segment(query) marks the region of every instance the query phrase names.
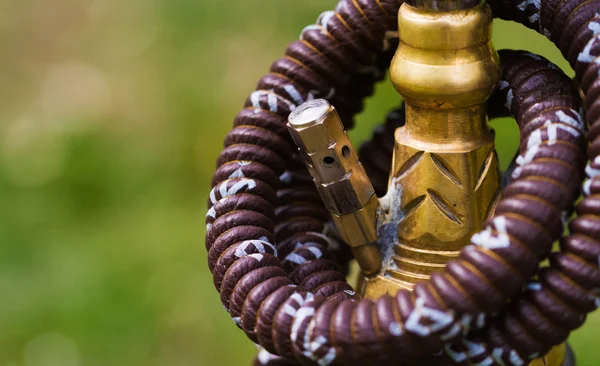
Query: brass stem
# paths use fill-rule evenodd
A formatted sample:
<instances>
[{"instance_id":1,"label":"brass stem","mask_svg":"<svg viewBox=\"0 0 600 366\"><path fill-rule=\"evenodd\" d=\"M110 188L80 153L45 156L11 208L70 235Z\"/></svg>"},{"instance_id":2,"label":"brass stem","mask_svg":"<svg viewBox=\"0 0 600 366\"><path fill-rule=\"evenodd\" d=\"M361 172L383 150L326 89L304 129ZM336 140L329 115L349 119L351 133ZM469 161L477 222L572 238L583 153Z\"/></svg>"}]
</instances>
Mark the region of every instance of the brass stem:
<instances>
[{"instance_id":1,"label":"brass stem","mask_svg":"<svg viewBox=\"0 0 600 366\"><path fill-rule=\"evenodd\" d=\"M429 278L433 272L443 269L448 261L456 257L464 246L469 244L471 236L481 228L486 219L492 215L501 195L498 162L495 152L493 135L488 126L485 103L498 84L500 77L499 58L491 42L492 13L488 5L481 5L468 10L438 11L416 9L404 4L399 13L400 44L390 69L393 84L406 101L406 125L396 130L394 156L386 205L391 210L389 217L397 221L397 237L394 243L378 243L380 248L391 248L391 258L385 258L383 273L374 277L362 277L358 288L366 298L376 298L386 293L395 294L400 288L412 289L416 282ZM565 345L559 345L544 357L533 361L530 365L561 365L565 355ZM395 222L382 219L381 232Z\"/></svg>"},{"instance_id":2,"label":"brass stem","mask_svg":"<svg viewBox=\"0 0 600 366\"><path fill-rule=\"evenodd\" d=\"M390 69L393 84L406 101L406 125L395 132L395 147L389 190L400 198L390 204L391 217L397 217L397 237L395 243L379 243L380 248L389 248L390 257L382 275L364 281L362 292L367 297L376 297L384 293L394 293L401 288L411 289L417 281L427 279L433 272L443 269L447 262L455 257L493 212L496 203L500 197L500 177L492 134L487 123L485 102L495 89L500 79L499 58L491 42L492 15L489 6L483 5L467 10L436 12L413 8L404 3L399 12L399 25L400 43Z\"/></svg>"}]
</instances>

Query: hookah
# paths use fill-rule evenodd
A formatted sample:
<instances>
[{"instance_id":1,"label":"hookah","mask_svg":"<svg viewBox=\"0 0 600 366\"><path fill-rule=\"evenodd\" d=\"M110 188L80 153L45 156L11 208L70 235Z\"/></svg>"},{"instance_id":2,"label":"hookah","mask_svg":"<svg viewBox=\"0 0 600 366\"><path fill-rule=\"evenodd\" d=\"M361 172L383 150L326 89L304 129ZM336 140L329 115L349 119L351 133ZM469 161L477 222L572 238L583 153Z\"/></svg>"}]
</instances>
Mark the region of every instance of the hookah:
<instances>
[{"instance_id":1,"label":"hookah","mask_svg":"<svg viewBox=\"0 0 600 366\"><path fill-rule=\"evenodd\" d=\"M584 325L587 315L600 305L600 0L460 0L341 0L334 11L325 12L274 62L236 117L218 160L208 203L206 242L209 266L222 303L234 322L260 349L254 365L549 365L575 365L574 357L566 342L571 331ZM543 57L525 51L495 50L490 39L493 17L515 21L551 39L576 72L573 80ZM392 83L404 101L356 152L346 134L377 81L383 80L388 68ZM488 119L512 115L520 128L520 147L507 172L501 172ZM354 257L360 268L359 282L353 287L345 280L349 261Z\"/></svg>"}]
</instances>

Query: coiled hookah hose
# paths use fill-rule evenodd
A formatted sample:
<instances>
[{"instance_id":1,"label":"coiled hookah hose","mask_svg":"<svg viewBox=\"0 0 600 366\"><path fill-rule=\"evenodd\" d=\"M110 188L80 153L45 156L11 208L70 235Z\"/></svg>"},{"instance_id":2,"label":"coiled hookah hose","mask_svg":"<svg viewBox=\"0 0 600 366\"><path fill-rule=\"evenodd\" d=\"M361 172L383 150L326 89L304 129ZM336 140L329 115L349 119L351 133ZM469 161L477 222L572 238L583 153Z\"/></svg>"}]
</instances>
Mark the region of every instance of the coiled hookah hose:
<instances>
[{"instance_id":1,"label":"coiled hookah hose","mask_svg":"<svg viewBox=\"0 0 600 366\"><path fill-rule=\"evenodd\" d=\"M352 256L331 227L329 213L323 204L286 127L288 115L303 102L322 97L335 106L347 130L353 126L353 117L362 110L364 99L373 93L375 82L382 80L392 57L397 35L397 14L402 2L390 0L341 0L335 10L322 14L315 25L308 26L262 79L237 116L217 162L208 204L206 242L210 270L223 304L237 326L263 348L256 364L280 364L333 365L426 364L433 353L450 363L481 365L524 365L565 341L571 331L583 325L587 314L600 306L600 14L600 0L528 0L521 2L497 0L489 2L494 16L518 22L550 38L575 70L575 83L547 59L523 51L500 51L502 78L500 87L487 104L489 116L513 115L520 128L521 145L500 204L478 237L462 253L428 281L418 283L412 292L401 290L395 296L385 295L375 300L361 299L346 281L344 267ZM393 130L403 124L403 109L397 109L362 148L359 155L378 195L385 193L392 158ZM577 217L569 223L570 234L562 236L565 218L570 216L581 191L584 197L576 206ZM552 243L560 238L560 250L552 253ZM549 258L549 266L540 268L538 263Z\"/></svg>"}]
</instances>

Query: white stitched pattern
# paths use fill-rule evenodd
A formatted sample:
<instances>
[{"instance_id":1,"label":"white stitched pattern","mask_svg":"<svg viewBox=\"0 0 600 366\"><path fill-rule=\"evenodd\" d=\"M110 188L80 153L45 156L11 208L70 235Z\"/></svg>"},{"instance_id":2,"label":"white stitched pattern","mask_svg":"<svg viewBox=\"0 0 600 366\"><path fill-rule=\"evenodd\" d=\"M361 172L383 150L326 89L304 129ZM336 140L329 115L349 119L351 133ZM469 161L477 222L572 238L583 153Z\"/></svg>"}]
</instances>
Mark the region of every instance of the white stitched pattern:
<instances>
[{"instance_id":1,"label":"white stitched pattern","mask_svg":"<svg viewBox=\"0 0 600 366\"><path fill-rule=\"evenodd\" d=\"M310 25L308 26L307 26L301 31L299 39L302 40L304 39L304 36L306 32L313 30L320 30L322 34L326 34L326 30L320 26L318 25Z\"/></svg>"},{"instance_id":2,"label":"white stitched pattern","mask_svg":"<svg viewBox=\"0 0 600 366\"><path fill-rule=\"evenodd\" d=\"M506 366L502 358L503 357L504 349L497 347L492 351L492 358L501 366Z\"/></svg>"},{"instance_id":3,"label":"white stitched pattern","mask_svg":"<svg viewBox=\"0 0 600 366\"><path fill-rule=\"evenodd\" d=\"M315 246L307 246L306 249L310 251L315 257L315 259L318 259L322 257L323 255L322 251L317 247Z\"/></svg>"},{"instance_id":4,"label":"white stitched pattern","mask_svg":"<svg viewBox=\"0 0 600 366\"><path fill-rule=\"evenodd\" d=\"M303 257L295 253L291 253L285 257L285 261L288 261L299 265L305 263L306 261L307 260Z\"/></svg>"},{"instance_id":5,"label":"white stitched pattern","mask_svg":"<svg viewBox=\"0 0 600 366\"><path fill-rule=\"evenodd\" d=\"M523 361L515 350L513 350L510 352L509 361L515 366L520 366L524 365L524 361Z\"/></svg>"},{"instance_id":6,"label":"white stitched pattern","mask_svg":"<svg viewBox=\"0 0 600 366\"><path fill-rule=\"evenodd\" d=\"M207 212L206 216L207 218L210 217L214 219L216 218L216 212L214 208L215 207L211 207Z\"/></svg>"},{"instance_id":7,"label":"white stitched pattern","mask_svg":"<svg viewBox=\"0 0 600 366\"><path fill-rule=\"evenodd\" d=\"M302 307L296 311L296 316L292 323L291 334L291 338L292 342L296 342L300 328L304 320L310 317L314 316L314 308L310 307Z\"/></svg>"},{"instance_id":8,"label":"white stitched pattern","mask_svg":"<svg viewBox=\"0 0 600 366\"><path fill-rule=\"evenodd\" d=\"M589 180L586 180L583 186L583 192L585 196L589 196L591 193L591 189L592 179L587 179Z\"/></svg>"},{"instance_id":9,"label":"white stitched pattern","mask_svg":"<svg viewBox=\"0 0 600 366\"><path fill-rule=\"evenodd\" d=\"M460 333L462 328L460 324L455 322L449 331L448 331L440 336L441 341L447 341L454 338L456 336Z\"/></svg>"},{"instance_id":10,"label":"white stitched pattern","mask_svg":"<svg viewBox=\"0 0 600 366\"><path fill-rule=\"evenodd\" d=\"M596 55L591 55L591 51L593 47L595 42L599 39L598 35L595 35L594 37L590 39L584 48L579 54L577 58L577 61L586 63L590 63L596 59Z\"/></svg>"},{"instance_id":11,"label":"white stitched pattern","mask_svg":"<svg viewBox=\"0 0 600 366\"><path fill-rule=\"evenodd\" d=\"M296 313L296 308L286 303L284 306L283 310L284 312L285 313L293 317Z\"/></svg>"},{"instance_id":12,"label":"white stitched pattern","mask_svg":"<svg viewBox=\"0 0 600 366\"><path fill-rule=\"evenodd\" d=\"M318 362L319 366L326 366L331 364L335 361L336 355L337 357L336 350L332 347L330 347L330 348L323 358L321 358Z\"/></svg>"},{"instance_id":13,"label":"white stitched pattern","mask_svg":"<svg viewBox=\"0 0 600 366\"><path fill-rule=\"evenodd\" d=\"M507 93L505 107L510 111L512 103L514 96L513 91L511 88Z\"/></svg>"},{"instance_id":14,"label":"white stitched pattern","mask_svg":"<svg viewBox=\"0 0 600 366\"><path fill-rule=\"evenodd\" d=\"M281 174L280 178L279 178L281 182L288 184L292 181L292 176L290 172L288 171L286 171L282 174Z\"/></svg>"},{"instance_id":15,"label":"white stitched pattern","mask_svg":"<svg viewBox=\"0 0 600 366\"><path fill-rule=\"evenodd\" d=\"M529 21L532 23L534 23L539 20L540 14L540 12L541 0L526 0L517 5L518 9L522 11L525 11L528 5L532 5L536 8L536 12L532 15L528 17Z\"/></svg>"},{"instance_id":16,"label":"white stitched pattern","mask_svg":"<svg viewBox=\"0 0 600 366\"><path fill-rule=\"evenodd\" d=\"M473 235L470 242L477 246L489 249L505 248L510 246L510 239L507 234L506 227L506 218L503 216L499 216L492 219L495 227L496 234L495 236L492 229L490 225L484 230L480 232Z\"/></svg>"},{"instance_id":17,"label":"white stitched pattern","mask_svg":"<svg viewBox=\"0 0 600 366\"><path fill-rule=\"evenodd\" d=\"M287 105L288 109L291 111L295 110L296 105L292 102L271 91L263 90L258 90L253 92L250 96L250 100L255 113L261 112L262 108L260 102L260 97L267 96L267 103L269 107L269 111L274 113L278 112L278 101L280 101Z\"/></svg>"},{"instance_id":18,"label":"white stitched pattern","mask_svg":"<svg viewBox=\"0 0 600 366\"><path fill-rule=\"evenodd\" d=\"M235 251L235 256L239 258L249 255L246 251L249 245L253 245L259 253L266 253L265 246L271 248L274 254L273 255L277 256L277 251L274 245L269 242L267 237L262 237L258 240L249 240L243 241Z\"/></svg>"},{"instance_id":19,"label":"white stitched pattern","mask_svg":"<svg viewBox=\"0 0 600 366\"><path fill-rule=\"evenodd\" d=\"M221 196L221 199L234 195L238 193L243 189L246 189L250 190L256 188L256 182L252 179L242 178L234 184L228 189L227 186L229 181L224 181L219 184L219 192ZM214 187L211 191L209 196L212 204L216 204L217 202L215 191L217 187Z\"/></svg>"},{"instance_id":20,"label":"white stitched pattern","mask_svg":"<svg viewBox=\"0 0 600 366\"><path fill-rule=\"evenodd\" d=\"M466 361L467 359L467 354L464 352L457 352L452 349L451 344L446 344L444 348L447 355L451 357L456 363L460 363Z\"/></svg>"},{"instance_id":21,"label":"white stitched pattern","mask_svg":"<svg viewBox=\"0 0 600 366\"><path fill-rule=\"evenodd\" d=\"M236 162L239 167L239 168L229 175L228 179L242 178L246 177L245 176L242 170L242 167L249 165L253 162L250 161L238 161Z\"/></svg>"},{"instance_id":22,"label":"white stitched pattern","mask_svg":"<svg viewBox=\"0 0 600 366\"><path fill-rule=\"evenodd\" d=\"M463 345L467 348L467 353L468 357L473 358L485 353L485 348L481 343L477 343L471 342L465 339L462 340Z\"/></svg>"},{"instance_id":23,"label":"white stitched pattern","mask_svg":"<svg viewBox=\"0 0 600 366\"><path fill-rule=\"evenodd\" d=\"M486 314L484 313L482 313L478 315L476 322L476 327L479 329L483 328L483 327L485 324L486 318Z\"/></svg>"},{"instance_id":24,"label":"white stitched pattern","mask_svg":"<svg viewBox=\"0 0 600 366\"><path fill-rule=\"evenodd\" d=\"M423 336L427 336L433 332L436 332L450 325L454 320L451 314L436 309L425 307L425 299L417 297L415 307L406 321L405 325L405 329L410 332ZM432 323L428 325L421 324L421 319L426 319Z\"/></svg>"},{"instance_id":25,"label":"white stitched pattern","mask_svg":"<svg viewBox=\"0 0 600 366\"><path fill-rule=\"evenodd\" d=\"M539 151L539 145L536 145L526 151L525 155L519 155L516 160L516 166L512 174L512 178L515 179L519 178L522 172L523 166L533 161L536 155Z\"/></svg>"},{"instance_id":26,"label":"white stitched pattern","mask_svg":"<svg viewBox=\"0 0 600 366\"><path fill-rule=\"evenodd\" d=\"M494 360L489 356L483 360L473 365L476 366L490 366L494 364Z\"/></svg>"},{"instance_id":27,"label":"white stitched pattern","mask_svg":"<svg viewBox=\"0 0 600 366\"><path fill-rule=\"evenodd\" d=\"M276 358L264 349L261 349L258 354L257 357L259 361L262 365L266 365L272 360L270 359Z\"/></svg>"},{"instance_id":28,"label":"white stitched pattern","mask_svg":"<svg viewBox=\"0 0 600 366\"><path fill-rule=\"evenodd\" d=\"M255 259L259 262L261 262L264 257L264 255L263 254L256 253L248 255L248 257L251 257Z\"/></svg>"},{"instance_id":29,"label":"white stitched pattern","mask_svg":"<svg viewBox=\"0 0 600 366\"><path fill-rule=\"evenodd\" d=\"M581 113L578 112L572 109L568 110L574 114L575 114L576 118L572 118L574 117L568 115L563 111L558 110L560 111L555 112L555 114L559 120L560 121L566 124L576 128L582 130L584 129L585 125L583 118L581 117Z\"/></svg>"},{"instance_id":30,"label":"white stitched pattern","mask_svg":"<svg viewBox=\"0 0 600 366\"><path fill-rule=\"evenodd\" d=\"M307 101L310 101L316 98L314 95L315 91L309 91L307 98L305 100L295 87L295 86L291 84L287 84L282 87L297 105L300 105Z\"/></svg>"},{"instance_id":31,"label":"white stitched pattern","mask_svg":"<svg viewBox=\"0 0 600 366\"><path fill-rule=\"evenodd\" d=\"M324 30L328 32L328 24L332 17L336 15L334 11L326 11L319 16L317 20L317 24L321 25L324 29Z\"/></svg>"},{"instance_id":32,"label":"white stitched pattern","mask_svg":"<svg viewBox=\"0 0 600 366\"><path fill-rule=\"evenodd\" d=\"M393 321L389 326L389 332L394 336L400 336L404 333L403 332L401 325L397 322Z\"/></svg>"},{"instance_id":33,"label":"white stitched pattern","mask_svg":"<svg viewBox=\"0 0 600 366\"><path fill-rule=\"evenodd\" d=\"M588 178L591 179L599 175L600 175L600 169L592 167L592 163L591 161L586 165L585 172ZM595 158L593 163L596 165L600 165L600 154L599 156Z\"/></svg>"}]
</instances>

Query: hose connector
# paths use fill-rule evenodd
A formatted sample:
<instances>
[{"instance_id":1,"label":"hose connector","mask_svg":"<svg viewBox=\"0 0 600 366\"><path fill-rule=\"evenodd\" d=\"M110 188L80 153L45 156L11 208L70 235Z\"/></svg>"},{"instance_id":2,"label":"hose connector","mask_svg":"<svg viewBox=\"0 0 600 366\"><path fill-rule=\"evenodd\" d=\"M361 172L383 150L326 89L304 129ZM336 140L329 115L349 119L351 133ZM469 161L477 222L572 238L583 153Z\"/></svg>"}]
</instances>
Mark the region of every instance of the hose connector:
<instances>
[{"instance_id":1,"label":"hose connector","mask_svg":"<svg viewBox=\"0 0 600 366\"><path fill-rule=\"evenodd\" d=\"M306 165L313 178L318 191L336 226L342 237L351 247L361 269L367 275L377 274L382 266L380 253L374 243L377 238L377 218L379 203L372 185L345 131L335 108L322 98L303 103L290 114L287 125L294 141L305 159Z\"/></svg>"}]
</instances>

